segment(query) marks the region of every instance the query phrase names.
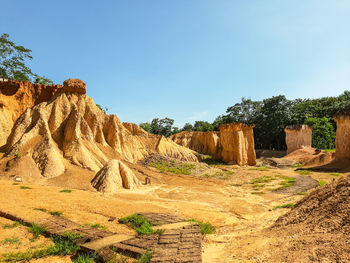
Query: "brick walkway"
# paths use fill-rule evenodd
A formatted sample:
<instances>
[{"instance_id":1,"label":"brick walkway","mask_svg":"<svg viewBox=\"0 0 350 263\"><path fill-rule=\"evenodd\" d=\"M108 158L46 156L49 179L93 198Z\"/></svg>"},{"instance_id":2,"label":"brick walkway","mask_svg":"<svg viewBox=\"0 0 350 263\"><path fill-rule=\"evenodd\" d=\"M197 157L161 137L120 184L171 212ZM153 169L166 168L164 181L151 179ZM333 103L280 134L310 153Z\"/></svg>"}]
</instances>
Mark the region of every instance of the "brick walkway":
<instances>
[{"instance_id":1,"label":"brick walkway","mask_svg":"<svg viewBox=\"0 0 350 263\"><path fill-rule=\"evenodd\" d=\"M153 250L152 263L202 263L201 248L202 238L199 225L190 223L178 224L186 220L170 214L152 213L141 213L140 215L146 218L153 224L158 225L158 229L161 229L161 225L166 225L166 229L161 234L143 235L133 237L126 235L122 235L108 231L94 228L89 226L82 226L63 217L53 216L37 223L46 228L46 236L61 235L67 232L78 234L82 237L75 240L76 244L80 246L82 251L89 252L94 252L99 255L104 262L113 262L114 251L124 255L135 258L139 257L148 250ZM13 220L22 220L7 213L0 213L0 216ZM28 226L33 222L25 222Z\"/></svg>"}]
</instances>

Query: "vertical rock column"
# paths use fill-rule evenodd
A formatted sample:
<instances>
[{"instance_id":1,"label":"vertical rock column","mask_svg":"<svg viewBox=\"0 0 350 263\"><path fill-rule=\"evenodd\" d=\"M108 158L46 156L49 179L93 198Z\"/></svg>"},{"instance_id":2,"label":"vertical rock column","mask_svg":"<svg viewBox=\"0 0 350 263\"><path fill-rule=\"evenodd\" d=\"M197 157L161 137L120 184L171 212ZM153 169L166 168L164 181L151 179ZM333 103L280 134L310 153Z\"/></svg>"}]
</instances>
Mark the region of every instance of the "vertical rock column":
<instances>
[{"instance_id":1,"label":"vertical rock column","mask_svg":"<svg viewBox=\"0 0 350 263\"><path fill-rule=\"evenodd\" d=\"M350 109L346 110L339 113L333 118L336 122L337 126L336 137L336 159L350 159Z\"/></svg>"},{"instance_id":2,"label":"vertical rock column","mask_svg":"<svg viewBox=\"0 0 350 263\"><path fill-rule=\"evenodd\" d=\"M286 137L287 153L288 154L298 149L300 149L304 147L311 147L312 141L312 127L309 125L290 125L285 128Z\"/></svg>"},{"instance_id":3,"label":"vertical rock column","mask_svg":"<svg viewBox=\"0 0 350 263\"><path fill-rule=\"evenodd\" d=\"M230 162L234 162L241 166L246 165L256 165L256 158L254 146L254 142L253 129L256 125L248 125L240 123L233 123L231 124L225 124L220 126L220 142L222 149L221 153L221 157L222 161L230 163Z\"/></svg>"}]
</instances>

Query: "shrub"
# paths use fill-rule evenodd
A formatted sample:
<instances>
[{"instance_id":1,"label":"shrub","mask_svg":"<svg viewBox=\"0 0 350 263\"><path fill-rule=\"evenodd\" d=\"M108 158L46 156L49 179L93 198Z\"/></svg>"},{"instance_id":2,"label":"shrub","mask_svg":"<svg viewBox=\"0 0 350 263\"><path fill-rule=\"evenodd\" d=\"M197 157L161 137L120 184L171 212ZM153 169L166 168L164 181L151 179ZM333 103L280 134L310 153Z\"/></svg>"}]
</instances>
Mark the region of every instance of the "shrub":
<instances>
[{"instance_id":1,"label":"shrub","mask_svg":"<svg viewBox=\"0 0 350 263\"><path fill-rule=\"evenodd\" d=\"M329 119L325 117L321 118L310 118L306 119L305 123L313 126L312 135L312 147L320 149L333 149L335 146L335 138L336 136L334 128Z\"/></svg>"}]
</instances>

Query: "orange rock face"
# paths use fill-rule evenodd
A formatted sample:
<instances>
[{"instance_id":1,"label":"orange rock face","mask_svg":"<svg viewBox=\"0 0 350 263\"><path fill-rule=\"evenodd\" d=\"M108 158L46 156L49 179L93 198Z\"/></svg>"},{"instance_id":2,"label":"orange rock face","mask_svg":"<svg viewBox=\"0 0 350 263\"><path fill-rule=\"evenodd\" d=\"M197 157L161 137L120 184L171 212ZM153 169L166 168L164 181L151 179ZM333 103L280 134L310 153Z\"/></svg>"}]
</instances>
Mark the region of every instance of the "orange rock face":
<instances>
[{"instance_id":1,"label":"orange rock face","mask_svg":"<svg viewBox=\"0 0 350 263\"><path fill-rule=\"evenodd\" d=\"M6 143L6 139L10 133L14 123L21 114L28 108L43 102L51 100L53 97L62 87L61 85L49 85L49 86L38 84L33 84L29 82L15 81L1 81L0 84L0 147Z\"/></svg>"},{"instance_id":2,"label":"orange rock face","mask_svg":"<svg viewBox=\"0 0 350 263\"><path fill-rule=\"evenodd\" d=\"M287 150L287 154L288 154L298 149L301 149L305 147L311 147L312 141L312 127L308 125L291 125L293 126L288 126L285 128L286 138Z\"/></svg>"},{"instance_id":3,"label":"orange rock face","mask_svg":"<svg viewBox=\"0 0 350 263\"><path fill-rule=\"evenodd\" d=\"M240 123L232 123L230 124L224 124L219 127L220 131L220 141L222 149L221 155L221 159L225 162L231 162L236 163L241 166L246 165L256 165L256 156L254 146L254 140L253 131L254 125L247 125Z\"/></svg>"},{"instance_id":4,"label":"orange rock face","mask_svg":"<svg viewBox=\"0 0 350 263\"><path fill-rule=\"evenodd\" d=\"M228 163L235 163L242 166L245 165L256 165L256 157L255 153L253 131L254 125L247 125L239 123L224 124L220 126L220 132L215 132L211 131L207 132L183 132L170 136L169 138L178 144L189 148L199 153L211 155L214 159L221 160Z\"/></svg>"},{"instance_id":5,"label":"orange rock face","mask_svg":"<svg viewBox=\"0 0 350 263\"><path fill-rule=\"evenodd\" d=\"M86 83L79 79L68 79L64 81L63 86L63 91L66 92L78 93L82 94L86 94Z\"/></svg>"},{"instance_id":6,"label":"orange rock face","mask_svg":"<svg viewBox=\"0 0 350 263\"><path fill-rule=\"evenodd\" d=\"M168 137L176 143L191 149L199 153L211 155L215 159L221 159L221 153L220 136L219 138L220 133L214 131L204 132L194 131L188 132L184 131L173 135Z\"/></svg>"},{"instance_id":7,"label":"orange rock face","mask_svg":"<svg viewBox=\"0 0 350 263\"><path fill-rule=\"evenodd\" d=\"M337 125L336 138L336 151L335 156L336 154L336 159L350 159L350 114L345 114L341 115L335 116L334 120L335 120Z\"/></svg>"}]
</instances>

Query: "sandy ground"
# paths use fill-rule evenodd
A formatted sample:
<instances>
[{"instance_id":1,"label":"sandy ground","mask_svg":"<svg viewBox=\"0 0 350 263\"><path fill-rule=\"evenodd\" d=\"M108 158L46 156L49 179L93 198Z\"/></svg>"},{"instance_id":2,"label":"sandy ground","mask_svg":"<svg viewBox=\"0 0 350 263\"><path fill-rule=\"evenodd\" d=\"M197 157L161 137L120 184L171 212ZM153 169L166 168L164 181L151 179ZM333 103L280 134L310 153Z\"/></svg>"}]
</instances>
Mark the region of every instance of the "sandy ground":
<instances>
[{"instance_id":1,"label":"sandy ground","mask_svg":"<svg viewBox=\"0 0 350 263\"><path fill-rule=\"evenodd\" d=\"M286 241L292 237L294 231L281 234L268 229L280 215L286 213L289 209L272 209L276 206L288 203L295 203L306 195L297 188L293 191L273 191L281 185L283 176L296 178L296 184L301 181L299 177L306 177L295 172L294 168L284 169L267 169L263 167L244 167L221 165L214 167L219 170L234 171L223 176L188 175L164 174L159 173L153 169L149 169L140 165L132 165L133 169L139 171L138 176L144 182L144 173L151 177L152 185L142 186L135 191L121 190L118 194L111 196L92 191L87 184L92 175L71 172L55 179L41 180L40 184L22 183L15 185L13 181L0 177L0 210L34 221L49 215L33 208L44 208L50 211L62 211L64 217L81 224L90 223L98 223L117 233L133 233L124 225L118 224L117 220L111 222L107 220L113 217L120 218L136 212L165 212L209 222L217 228L216 233L205 237L203 244L203 262L294 262L289 260L289 253L300 253L287 250ZM33 243L28 241L30 235L23 226L19 228L0 230L0 242L6 238L17 237L21 243L16 245L0 243L0 254L7 252L20 251L33 247L40 246L49 240L39 240ZM309 177L328 182L337 176L327 173L313 172ZM258 184L251 181L266 176L273 178L271 181ZM69 258L61 258L56 260L51 258L52 262L69 262ZM59 192L64 189L72 189L71 193ZM7 224L6 220L0 218L0 224ZM26 186L32 189L22 189L21 186ZM50 262L45 260L36 262ZM73 189L79 188L87 190Z\"/></svg>"}]
</instances>

